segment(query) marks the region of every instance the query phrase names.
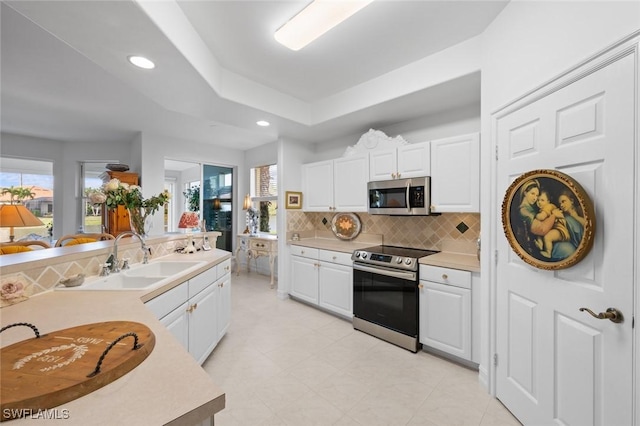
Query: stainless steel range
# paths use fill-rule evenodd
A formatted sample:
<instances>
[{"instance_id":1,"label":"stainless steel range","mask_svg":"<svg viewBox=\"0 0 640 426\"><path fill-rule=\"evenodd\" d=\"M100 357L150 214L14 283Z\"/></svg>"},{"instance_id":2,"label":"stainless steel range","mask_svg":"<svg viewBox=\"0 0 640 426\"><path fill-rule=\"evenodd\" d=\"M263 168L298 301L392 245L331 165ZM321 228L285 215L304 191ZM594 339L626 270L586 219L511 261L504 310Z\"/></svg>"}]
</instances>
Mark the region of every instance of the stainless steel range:
<instances>
[{"instance_id":1,"label":"stainless steel range","mask_svg":"<svg viewBox=\"0 0 640 426\"><path fill-rule=\"evenodd\" d=\"M422 257L437 253L436 251L382 245L356 250L352 255L354 273L353 324L354 328L367 333L414 352L419 349L418 321L419 317L418 296L419 273L418 260Z\"/></svg>"}]
</instances>

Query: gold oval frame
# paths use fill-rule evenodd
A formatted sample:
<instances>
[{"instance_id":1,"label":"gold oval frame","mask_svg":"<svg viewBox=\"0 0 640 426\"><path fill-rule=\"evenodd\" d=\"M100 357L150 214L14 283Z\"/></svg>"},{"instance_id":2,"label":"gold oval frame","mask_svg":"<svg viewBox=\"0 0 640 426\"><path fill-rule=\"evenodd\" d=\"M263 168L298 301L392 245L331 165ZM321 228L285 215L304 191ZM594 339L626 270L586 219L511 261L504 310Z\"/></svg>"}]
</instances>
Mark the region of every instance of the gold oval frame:
<instances>
[{"instance_id":1,"label":"gold oval frame","mask_svg":"<svg viewBox=\"0 0 640 426\"><path fill-rule=\"evenodd\" d=\"M539 169L527 172L517 178L507 189L502 205L502 222L505 235L512 249L525 262L539 269L554 270L568 268L583 259L592 247L595 233L595 216L592 202L580 184L569 176L559 171ZM525 218L522 213L523 210L535 216L536 212L527 210L532 204L525 205L524 194L537 186L539 195L544 190L551 196L551 202L559 209L558 199L563 195L572 198L572 204L576 211L576 215L568 215L572 219L561 218L552 225L559 235L569 236L568 239L551 243L552 250L548 250L543 237L546 233L541 221L534 226L532 217ZM580 224L582 228L582 235L578 239ZM549 226L549 219L544 226Z\"/></svg>"}]
</instances>

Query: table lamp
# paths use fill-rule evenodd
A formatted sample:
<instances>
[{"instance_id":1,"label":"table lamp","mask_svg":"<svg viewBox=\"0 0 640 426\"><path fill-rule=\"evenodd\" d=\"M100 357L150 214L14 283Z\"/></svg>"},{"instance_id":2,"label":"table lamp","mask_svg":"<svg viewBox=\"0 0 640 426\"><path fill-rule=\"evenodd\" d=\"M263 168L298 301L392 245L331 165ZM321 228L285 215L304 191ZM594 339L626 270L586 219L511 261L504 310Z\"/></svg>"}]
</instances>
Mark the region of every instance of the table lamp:
<instances>
[{"instance_id":1,"label":"table lamp","mask_svg":"<svg viewBox=\"0 0 640 426\"><path fill-rule=\"evenodd\" d=\"M14 227L23 227L44 226L44 223L22 204L11 204L9 205L0 205L0 227L10 227L10 241L13 242L15 237L14 232Z\"/></svg>"},{"instance_id":2,"label":"table lamp","mask_svg":"<svg viewBox=\"0 0 640 426\"><path fill-rule=\"evenodd\" d=\"M249 234L250 232L249 227L250 215L248 211L252 206L251 205L251 201L250 194L246 194L244 198L243 206L243 210L247 211L246 216L246 227L244 231L243 230L243 234Z\"/></svg>"},{"instance_id":3,"label":"table lamp","mask_svg":"<svg viewBox=\"0 0 640 426\"><path fill-rule=\"evenodd\" d=\"M199 216L197 212L188 212L183 213L178 224L178 228L184 229L188 229L187 234L188 235L187 246L184 251L186 253L192 253L196 251L193 245L193 239L192 234L190 230L199 226Z\"/></svg>"}]
</instances>

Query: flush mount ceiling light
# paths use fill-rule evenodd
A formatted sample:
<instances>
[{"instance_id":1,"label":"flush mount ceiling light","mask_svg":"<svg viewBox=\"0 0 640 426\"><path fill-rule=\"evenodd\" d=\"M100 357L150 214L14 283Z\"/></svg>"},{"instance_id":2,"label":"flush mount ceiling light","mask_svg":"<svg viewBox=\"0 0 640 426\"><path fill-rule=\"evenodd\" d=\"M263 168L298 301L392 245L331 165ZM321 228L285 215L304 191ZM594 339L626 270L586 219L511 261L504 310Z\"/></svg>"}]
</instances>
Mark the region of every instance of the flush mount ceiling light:
<instances>
[{"instance_id":1,"label":"flush mount ceiling light","mask_svg":"<svg viewBox=\"0 0 640 426\"><path fill-rule=\"evenodd\" d=\"M265 127L269 126L270 124L269 122L264 120L259 120L261 121L257 121L256 123L258 126Z\"/></svg>"},{"instance_id":2,"label":"flush mount ceiling light","mask_svg":"<svg viewBox=\"0 0 640 426\"><path fill-rule=\"evenodd\" d=\"M136 66L140 68L147 69L151 69L155 68L155 64L152 61L145 57L132 55L133 56L128 56L128 58L129 62Z\"/></svg>"},{"instance_id":3,"label":"flush mount ceiling light","mask_svg":"<svg viewBox=\"0 0 640 426\"><path fill-rule=\"evenodd\" d=\"M277 41L292 50L296 51L301 49L316 39L372 2L374 0L349 0L345 1L327 0L314 0L308 6L277 30L274 36Z\"/></svg>"}]
</instances>

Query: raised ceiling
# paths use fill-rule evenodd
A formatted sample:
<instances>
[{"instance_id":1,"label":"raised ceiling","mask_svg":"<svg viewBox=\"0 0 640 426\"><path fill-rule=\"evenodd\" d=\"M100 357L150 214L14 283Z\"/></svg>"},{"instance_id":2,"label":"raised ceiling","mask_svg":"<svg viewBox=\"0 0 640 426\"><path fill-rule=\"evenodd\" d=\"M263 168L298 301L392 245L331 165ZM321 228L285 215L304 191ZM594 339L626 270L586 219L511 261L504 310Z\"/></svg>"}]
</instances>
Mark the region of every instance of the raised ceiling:
<instances>
[{"instance_id":1,"label":"raised ceiling","mask_svg":"<svg viewBox=\"0 0 640 426\"><path fill-rule=\"evenodd\" d=\"M144 2L123 0L115 1L10 1L1 3L1 85L2 131L54 139L89 142L129 141L140 131L172 138L247 149L284 137L305 142L322 142L480 101L479 68L469 41L477 37L504 7L507 1L410 1L378 0L297 53L287 49L273 40L273 32L306 5L307 1L176 1ZM125 61L130 54L146 55L158 64L154 71L137 70ZM258 128L254 123L261 118L273 122L269 128Z\"/></svg>"}]
</instances>

